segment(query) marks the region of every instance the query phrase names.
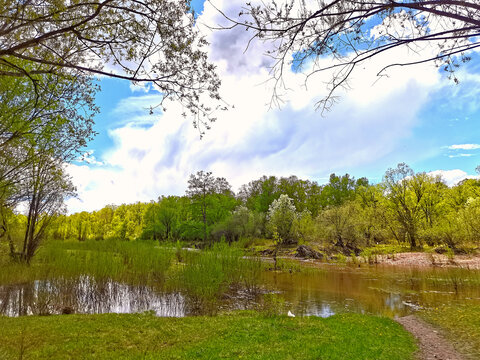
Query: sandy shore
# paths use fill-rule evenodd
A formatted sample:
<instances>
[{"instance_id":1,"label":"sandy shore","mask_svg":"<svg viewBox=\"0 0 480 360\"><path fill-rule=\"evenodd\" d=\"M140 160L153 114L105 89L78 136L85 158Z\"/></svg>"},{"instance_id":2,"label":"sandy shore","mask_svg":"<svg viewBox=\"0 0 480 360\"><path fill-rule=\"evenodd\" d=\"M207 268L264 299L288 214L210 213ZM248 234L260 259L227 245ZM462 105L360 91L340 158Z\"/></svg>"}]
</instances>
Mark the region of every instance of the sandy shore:
<instances>
[{"instance_id":1,"label":"sandy shore","mask_svg":"<svg viewBox=\"0 0 480 360\"><path fill-rule=\"evenodd\" d=\"M399 253L394 256L388 255L377 256L377 260L379 264L393 265L398 266L407 266L430 267L457 267L473 269L480 269L480 255L456 255L451 259L445 255L433 253L415 252L410 253Z\"/></svg>"}]
</instances>

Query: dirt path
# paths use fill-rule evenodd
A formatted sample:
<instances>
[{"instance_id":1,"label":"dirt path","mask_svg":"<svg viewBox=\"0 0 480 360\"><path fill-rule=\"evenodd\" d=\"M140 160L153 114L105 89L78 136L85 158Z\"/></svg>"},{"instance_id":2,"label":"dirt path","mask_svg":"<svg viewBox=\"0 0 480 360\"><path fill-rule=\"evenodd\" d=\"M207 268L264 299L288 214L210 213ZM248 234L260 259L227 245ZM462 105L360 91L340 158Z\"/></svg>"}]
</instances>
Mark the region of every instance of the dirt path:
<instances>
[{"instance_id":1,"label":"dirt path","mask_svg":"<svg viewBox=\"0 0 480 360\"><path fill-rule=\"evenodd\" d=\"M446 339L441 335L438 332L435 328L413 315L402 317L394 319L401 324L404 328L415 336L419 343L420 351L418 355L418 360L464 360L464 357L460 355Z\"/></svg>"}]
</instances>

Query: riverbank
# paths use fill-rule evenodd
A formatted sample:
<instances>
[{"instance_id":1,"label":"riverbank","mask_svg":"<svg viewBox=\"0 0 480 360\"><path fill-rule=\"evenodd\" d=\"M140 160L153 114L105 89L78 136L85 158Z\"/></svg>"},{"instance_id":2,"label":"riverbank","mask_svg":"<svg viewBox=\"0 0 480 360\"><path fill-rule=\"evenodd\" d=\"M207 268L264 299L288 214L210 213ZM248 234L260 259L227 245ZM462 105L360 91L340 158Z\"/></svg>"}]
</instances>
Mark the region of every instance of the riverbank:
<instances>
[{"instance_id":1,"label":"riverbank","mask_svg":"<svg viewBox=\"0 0 480 360\"><path fill-rule=\"evenodd\" d=\"M0 358L5 359L148 359L217 359L222 358L235 359L239 358L254 359L374 359L403 360L412 359L417 347L412 336L393 320L387 318L355 314L343 314L325 318L312 317L294 318L283 316L268 317L254 312L234 312L212 317L158 318L149 313L139 314L123 314L36 316L14 318L0 317Z\"/></svg>"},{"instance_id":2,"label":"riverbank","mask_svg":"<svg viewBox=\"0 0 480 360\"><path fill-rule=\"evenodd\" d=\"M299 254L298 247L285 248L280 251L277 257L283 259L298 260L304 263L319 264L325 263L332 264L347 264L360 265L364 264L375 265L384 265L405 267L433 268L438 267L455 267L474 270L480 270L480 253L476 252L468 254L438 253L429 249L425 251L419 251L385 252L381 249L371 248L363 252L356 256L346 256L337 253L326 257L322 252L316 251L313 247L307 246L309 250L308 256L304 255L305 251ZM258 253L265 259L269 259L269 251L264 250Z\"/></svg>"}]
</instances>

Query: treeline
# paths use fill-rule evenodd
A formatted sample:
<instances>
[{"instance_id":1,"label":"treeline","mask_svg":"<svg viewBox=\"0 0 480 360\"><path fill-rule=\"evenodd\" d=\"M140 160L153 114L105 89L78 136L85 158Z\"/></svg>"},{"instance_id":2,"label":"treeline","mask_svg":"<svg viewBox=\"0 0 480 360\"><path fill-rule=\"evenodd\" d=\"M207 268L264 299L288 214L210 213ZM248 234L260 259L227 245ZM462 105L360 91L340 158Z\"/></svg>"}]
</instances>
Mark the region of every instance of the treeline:
<instances>
[{"instance_id":1,"label":"treeline","mask_svg":"<svg viewBox=\"0 0 480 360\"><path fill-rule=\"evenodd\" d=\"M399 164L396 168L387 170L382 182L378 184L370 184L366 178L356 179L347 174L342 176L332 174L327 185L320 185L313 181L299 179L295 176L287 177L264 176L241 187L237 195L233 193L229 184L224 178L214 178L211 173L201 171L191 176L185 196L162 196L156 201L117 206L108 206L96 212L82 212L67 216L59 216L50 229L50 236L55 239L102 240L112 238L127 240L187 241L207 244L224 238L230 242L245 238L273 238L284 244L291 244L299 242L316 242L325 247L334 247L347 254L359 252L363 247L386 243L408 244L412 249L425 245L444 245L454 250L466 244L477 245L480 239L480 180L467 179L452 187L448 187L440 177L421 173L414 173L406 164Z\"/></svg>"}]
</instances>

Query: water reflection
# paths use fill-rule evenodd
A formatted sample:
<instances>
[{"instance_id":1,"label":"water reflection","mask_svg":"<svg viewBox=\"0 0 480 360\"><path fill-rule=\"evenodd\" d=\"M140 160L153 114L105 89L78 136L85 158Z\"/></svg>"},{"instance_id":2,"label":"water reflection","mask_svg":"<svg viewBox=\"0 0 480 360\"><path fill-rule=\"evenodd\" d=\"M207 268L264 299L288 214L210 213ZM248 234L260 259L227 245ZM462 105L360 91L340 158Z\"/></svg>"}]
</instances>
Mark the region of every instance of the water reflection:
<instances>
[{"instance_id":1,"label":"water reflection","mask_svg":"<svg viewBox=\"0 0 480 360\"><path fill-rule=\"evenodd\" d=\"M145 286L136 286L107 281L97 282L86 275L77 279L61 279L45 281L39 281L11 286L0 286L0 313L9 316L58 314L63 313L129 313L149 311L154 311L158 316L181 317L187 315L184 296L176 293L166 294L158 292Z\"/></svg>"},{"instance_id":2,"label":"water reflection","mask_svg":"<svg viewBox=\"0 0 480 360\"><path fill-rule=\"evenodd\" d=\"M292 312L307 316L330 316L335 313L346 312L368 313L393 317L406 315L423 308L437 307L445 303L480 302L480 272L464 269L428 269L384 267L342 268L327 266L321 270L307 273L265 273L263 281L266 287L273 291L279 291L285 299Z\"/></svg>"},{"instance_id":3,"label":"water reflection","mask_svg":"<svg viewBox=\"0 0 480 360\"><path fill-rule=\"evenodd\" d=\"M305 273L282 273L266 272L262 275L261 286L263 292L275 292L284 299L289 309L298 316L316 316L327 317L340 312L353 312L375 314L390 316L402 316L422 308L437 307L445 303L480 302L480 272L457 269L442 269L426 270L373 267L355 268L343 268L327 266L323 269ZM60 279L34 282L9 286L0 286L0 314L14 316L38 314L83 313L127 313L153 311L159 316L179 317L207 313L198 300L189 298L183 293L166 293L161 290L139 285L131 285L108 281L98 282L86 275L75 279ZM212 303L218 309L225 310L238 309L250 309L258 306L259 298L240 288L229 289L220 301Z\"/></svg>"}]
</instances>

